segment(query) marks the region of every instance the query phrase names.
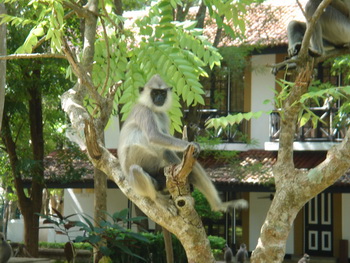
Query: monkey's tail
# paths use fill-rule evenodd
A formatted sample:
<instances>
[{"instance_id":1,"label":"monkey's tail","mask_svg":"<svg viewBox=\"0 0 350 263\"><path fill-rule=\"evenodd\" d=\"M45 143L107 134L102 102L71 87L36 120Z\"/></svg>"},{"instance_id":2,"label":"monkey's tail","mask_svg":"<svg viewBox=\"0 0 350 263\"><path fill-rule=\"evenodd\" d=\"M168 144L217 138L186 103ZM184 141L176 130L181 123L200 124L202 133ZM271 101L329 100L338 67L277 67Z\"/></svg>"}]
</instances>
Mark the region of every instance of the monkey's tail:
<instances>
[{"instance_id":1,"label":"monkey's tail","mask_svg":"<svg viewBox=\"0 0 350 263\"><path fill-rule=\"evenodd\" d=\"M234 209L232 208L239 209L244 209L248 208L248 202L246 200L242 199L237 199L239 200L235 200L223 203L222 211L228 211L230 209Z\"/></svg>"}]
</instances>

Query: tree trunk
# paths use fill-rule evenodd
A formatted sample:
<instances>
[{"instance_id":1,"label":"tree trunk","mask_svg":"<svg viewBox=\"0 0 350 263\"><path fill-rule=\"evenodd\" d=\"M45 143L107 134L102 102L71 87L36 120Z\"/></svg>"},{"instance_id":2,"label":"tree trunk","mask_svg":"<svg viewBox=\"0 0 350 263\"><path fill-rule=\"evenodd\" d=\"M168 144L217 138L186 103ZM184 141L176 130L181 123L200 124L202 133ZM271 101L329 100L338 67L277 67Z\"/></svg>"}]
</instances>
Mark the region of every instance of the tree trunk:
<instances>
[{"instance_id":1,"label":"tree trunk","mask_svg":"<svg viewBox=\"0 0 350 263\"><path fill-rule=\"evenodd\" d=\"M32 82L28 89L29 97L29 110L30 130L30 134L32 145L33 160L35 162L31 168L32 183L29 206L25 208L23 202L20 201L20 206L25 222L25 244L29 252L32 256L37 257L38 255L39 225L39 216L35 214L41 213L43 188L44 168L43 166L44 152L43 119L42 118L42 98L41 89L38 83L40 83L40 66L33 73L30 78L31 82Z\"/></svg>"},{"instance_id":2,"label":"tree trunk","mask_svg":"<svg viewBox=\"0 0 350 263\"><path fill-rule=\"evenodd\" d=\"M207 7L206 6L204 2L204 0L202 0L201 3L201 4L196 15L197 27L200 28L204 28L204 24L206 12Z\"/></svg>"},{"instance_id":3,"label":"tree trunk","mask_svg":"<svg viewBox=\"0 0 350 263\"><path fill-rule=\"evenodd\" d=\"M173 247L172 242L172 238L171 234L166 228L162 227L163 236L164 240L166 253L167 263L174 263Z\"/></svg>"},{"instance_id":4,"label":"tree trunk","mask_svg":"<svg viewBox=\"0 0 350 263\"><path fill-rule=\"evenodd\" d=\"M0 130L1 132L1 128L3 113L5 100L5 96L6 76L6 60L1 60L0 63ZM6 23L0 25L0 56L6 55L6 48L7 50L6 41ZM5 14L6 12L5 5L2 3L0 3L0 14Z\"/></svg>"},{"instance_id":5,"label":"tree trunk","mask_svg":"<svg viewBox=\"0 0 350 263\"><path fill-rule=\"evenodd\" d=\"M38 213L37 206L34 207L31 203L31 205L25 207L21 207L21 211L23 216L24 224L24 241L26 248L30 255L34 257L38 257L39 253L38 252L39 234L38 230L39 224L39 216L35 214Z\"/></svg>"},{"instance_id":6,"label":"tree trunk","mask_svg":"<svg viewBox=\"0 0 350 263\"><path fill-rule=\"evenodd\" d=\"M194 208L194 202L193 198L190 194L190 187L187 180L187 176L191 171L194 161L193 156L194 147L190 147L188 151L185 152L182 163L175 167L171 166L166 169L165 173L167 180L167 187L171 193L172 199L167 206L152 201L152 200L136 195L121 172L118 160L106 149L101 145L97 148L88 150L88 152L94 152L98 158L91 158L95 166L103 171L116 182L119 187L128 198L142 209L145 214L151 219L162 226L165 227L177 237L185 249L189 263L214 263L215 260L211 252L210 245L200 218ZM62 96L63 104L65 110L69 109L71 117L78 116L84 116L82 107L74 107L79 104L71 96L76 94L68 92ZM85 120L85 125L90 127L85 128L86 141L89 141L96 137L90 133L94 133L93 122ZM71 102L68 107L67 101ZM90 142L86 144L92 146Z\"/></svg>"},{"instance_id":7,"label":"tree trunk","mask_svg":"<svg viewBox=\"0 0 350 263\"><path fill-rule=\"evenodd\" d=\"M94 215L95 225L98 226L101 220L106 220L106 214L103 212L107 211L107 176L101 171L95 167L94 168ZM102 254L99 253L99 251L94 249L94 262L98 262L102 258ZM101 245L106 245L106 240L102 240L98 243Z\"/></svg>"}]
</instances>

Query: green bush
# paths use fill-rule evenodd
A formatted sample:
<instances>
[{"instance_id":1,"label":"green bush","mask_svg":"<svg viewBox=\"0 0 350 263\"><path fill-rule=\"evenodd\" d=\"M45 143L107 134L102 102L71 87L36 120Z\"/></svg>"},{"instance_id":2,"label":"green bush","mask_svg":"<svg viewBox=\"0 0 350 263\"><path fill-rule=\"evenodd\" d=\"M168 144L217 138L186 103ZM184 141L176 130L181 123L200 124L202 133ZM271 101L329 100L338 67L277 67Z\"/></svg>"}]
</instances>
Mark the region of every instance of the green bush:
<instances>
[{"instance_id":1,"label":"green bush","mask_svg":"<svg viewBox=\"0 0 350 263\"><path fill-rule=\"evenodd\" d=\"M43 242L39 242L39 247L42 248L55 248L64 249L64 247L66 243L59 243ZM86 243L79 242L81 243L74 243L74 245L75 249L90 250L90 251L92 250L92 246L90 244Z\"/></svg>"},{"instance_id":2,"label":"green bush","mask_svg":"<svg viewBox=\"0 0 350 263\"><path fill-rule=\"evenodd\" d=\"M139 241L133 242L130 241L129 245L129 249L132 250L133 254L142 255L146 261L133 257L128 254L123 252L120 248L116 247L112 244L107 245L113 253L109 255L114 263L128 263L151 262L151 258L153 262L162 263L166 263L166 258L164 242L163 235L162 233L155 234L151 233L142 233L142 235L149 240L149 243L144 243ZM216 259L220 258L222 255L222 249L226 242L223 238L215 236L208 236L211 245L212 251ZM187 259L186 254L181 244L175 236L173 236L173 248L174 252L175 262L180 263L186 263ZM59 248L63 250L65 243L58 243L40 242L39 247L44 248ZM77 249L81 249L92 250L92 246L87 243L80 243L74 243L74 247ZM117 235L117 230L113 233Z\"/></svg>"},{"instance_id":3,"label":"green bush","mask_svg":"<svg viewBox=\"0 0 350 263\"><path fill-rule=\"evenodd\" d=\"M70 242L74 244L75 249L91 249L94 247L104 256L110 259L114 263L134 263L149 262L166 263L166 257L164 241L162 233L157 234L147 233L135 233L125 227L128 222L135 223L145 218L143 217L128 218L128 210L126 209L111 215L106 213L110 220L103 220L99 222L98 226L94 225L89 217L82 215L86 222L70 220L73 214L65 217L57 211L55 215L40 215L45 218L44 223L54 225L42 228L52 228L67 236ZM187 259L186 254L179 240L173 236L173 247L175 262L180 263L186 263ZM218 237L208 236L210 241L214 256L220 254L225 244L225 240ZM73 238L70 234L70 229L75 226L85 231L86 235ZM64 248L68 243L52 243L42 242L40 247L59 248ZM71 255L66 254L67 258Z\"/></svg>"},{"instance_id":4,"label":"green bush","mask_svg":"<svg viewBox=\"0 0 350 263\"><path fill-rule=\"evenodd\" d=\"M224 238L216 236L208 236L208 240L209 239L212 251L213 254L216 260L222 259L223 249L226 243L226 241Z\"/></svg>"}]
</instances>

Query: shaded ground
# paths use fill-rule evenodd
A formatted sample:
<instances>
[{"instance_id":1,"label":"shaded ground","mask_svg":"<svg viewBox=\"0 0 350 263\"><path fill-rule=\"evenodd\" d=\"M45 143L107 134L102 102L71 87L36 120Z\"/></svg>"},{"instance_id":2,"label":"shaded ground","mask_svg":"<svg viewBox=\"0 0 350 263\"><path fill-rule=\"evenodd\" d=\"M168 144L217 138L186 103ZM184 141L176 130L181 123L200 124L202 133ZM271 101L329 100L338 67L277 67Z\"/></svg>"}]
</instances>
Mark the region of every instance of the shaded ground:
<instances>
[{"instance_id":1,"label":"shaded ground","mask_svg":"<svg viewBox=\"0 0 350 263\"><path fill-rule=\"evenodd\" d=\"M17 258L11 258L8 263L37 263L35 262L44 263L51 263L55 261L53 260L42 258L23 258L17 257L19 258L15 257Z\"/></svg>"}]
</instances>

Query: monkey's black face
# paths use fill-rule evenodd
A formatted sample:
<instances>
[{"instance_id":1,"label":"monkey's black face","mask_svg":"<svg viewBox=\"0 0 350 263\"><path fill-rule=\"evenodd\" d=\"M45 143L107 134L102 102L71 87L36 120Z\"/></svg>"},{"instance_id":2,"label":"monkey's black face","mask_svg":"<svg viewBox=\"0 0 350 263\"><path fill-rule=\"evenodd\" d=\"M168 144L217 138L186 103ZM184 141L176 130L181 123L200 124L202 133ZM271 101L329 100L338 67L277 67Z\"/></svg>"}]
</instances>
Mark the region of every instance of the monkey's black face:
<instances>
[{"instance_id":1,"label":"monkey's black face","mask_svg":"<svg viewBox=\"0 0 350 263\"><path fill-rule=\"evenodd\" d=\"M152 89L151 92L151 96L153 103L157 106L163 106L165 102L167 97L168 89Z\"/></svg>"}]
</instances>

